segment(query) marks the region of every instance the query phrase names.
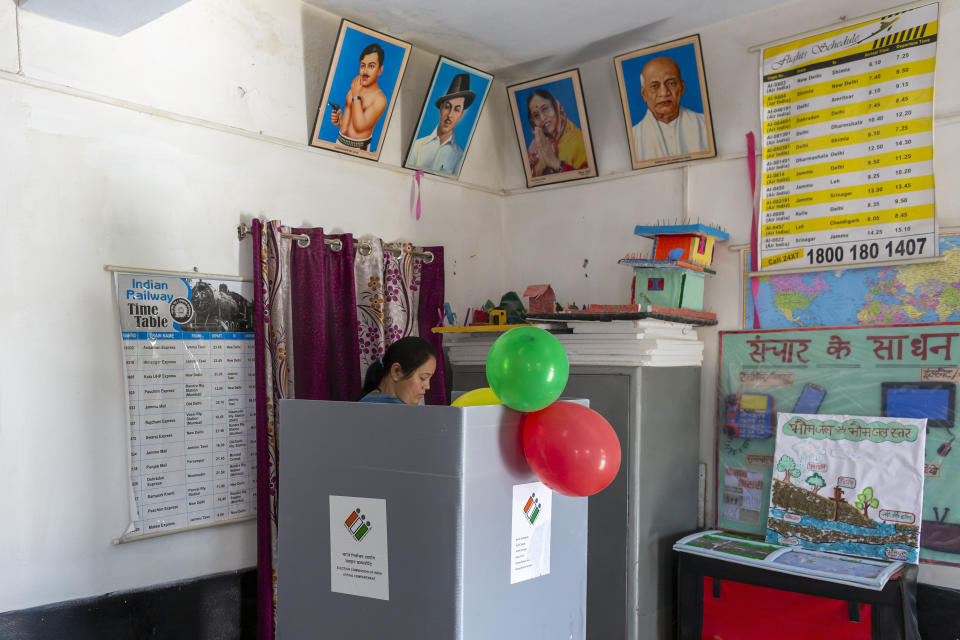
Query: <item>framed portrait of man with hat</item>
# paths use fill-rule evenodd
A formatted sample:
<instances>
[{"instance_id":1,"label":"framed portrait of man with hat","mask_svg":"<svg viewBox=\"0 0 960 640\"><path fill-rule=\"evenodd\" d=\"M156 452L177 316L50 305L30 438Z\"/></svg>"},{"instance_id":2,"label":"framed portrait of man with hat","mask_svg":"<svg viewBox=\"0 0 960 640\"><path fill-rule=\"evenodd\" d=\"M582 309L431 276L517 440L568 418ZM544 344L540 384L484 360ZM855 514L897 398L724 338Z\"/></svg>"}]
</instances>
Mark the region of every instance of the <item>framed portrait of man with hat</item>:
<instances>
[{"instance_id":1,"label":"framed portrait of man with hat","mask_svg":"<svg viewBox=\"0 0 960 640\"><path fill-rule=\"evenodd\" d=\"M493 76L442 56L438 62L404 164L407 168L458 179L484 103L492 80Z\"/></svg>"}]
</instances>

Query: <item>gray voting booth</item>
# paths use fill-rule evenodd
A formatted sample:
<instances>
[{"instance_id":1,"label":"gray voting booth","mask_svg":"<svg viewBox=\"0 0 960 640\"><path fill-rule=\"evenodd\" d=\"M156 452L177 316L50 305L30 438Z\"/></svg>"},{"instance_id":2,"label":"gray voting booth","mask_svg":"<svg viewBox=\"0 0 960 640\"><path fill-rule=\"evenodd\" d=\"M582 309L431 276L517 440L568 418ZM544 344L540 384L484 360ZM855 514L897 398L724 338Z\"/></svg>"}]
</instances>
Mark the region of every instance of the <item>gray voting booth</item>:
<instances>
[{"instance_id":1,"label":"gray voting booth","mask_svg":"<svg viewBox=\"0 0 960 640\"><path fill-rule=\"evenodd\" d=\"M603 491L589 498L589 525L587 595L587 640L666 640L674 637L675 555L671 545L697 528L700 367L609 366L573 364L565 393L589 399L590 406L608 420L620 439L622 454L621 468L615 480ZM453 384L455 389L472 389L487 383L482 365L465 366L453 364Z\"/></svg>"},{"instance_id":2,"label":"gray voting booth","mask_svg":"<svg viewBox=\"0 0 960 640\"><path fill-rule=\"evenodd\" d=\"M502 406L436 407L298 400L281 400L278 440L280 478L277 636L281 640L340 636L354 640L410 640L426 638L469 640L586 639L587 499L529 490L536 479L523 458L520 435L522 415Z\"/></svg>"}]
</instances>

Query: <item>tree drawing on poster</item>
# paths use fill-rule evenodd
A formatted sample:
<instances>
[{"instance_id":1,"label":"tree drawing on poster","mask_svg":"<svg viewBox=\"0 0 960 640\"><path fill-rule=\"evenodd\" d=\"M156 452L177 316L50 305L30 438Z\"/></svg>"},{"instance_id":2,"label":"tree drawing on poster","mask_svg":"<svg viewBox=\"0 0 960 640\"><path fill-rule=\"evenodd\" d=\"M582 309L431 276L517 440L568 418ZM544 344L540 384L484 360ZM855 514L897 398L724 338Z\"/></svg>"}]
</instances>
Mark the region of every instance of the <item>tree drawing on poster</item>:
<instances>
[{"instance_id":1,"label":"tree drawing on poster","mask_svg":"<svg viewBox=\"0 0 960 640\"><path fill-rule=\"evenodd\" d=\"M805 480L807 484L811 485L811 489L815 494L819 494L819 490L825 486L825 481L823 477L818 473L814 473Z\"/></svg>"},{"instance_id":2,"label":"tree drawing on poster","mask_svg":"<svg viewBox=\"0 0 960 640\"><path fill-rule=\"evenodd\" d=\"M797 469L795 460L790 455L782 455L777 465L777 470L785 473L784 474L783 483L792 484L791 477L799 477L801 472Z\"/></svg>"},{"instance_id":3,"label":"tree drawing on poster","mask_svg":"<svg viewBox=\"0 0 960 640\"><path fill-rule=\"evenodd\" d=\"M775 450L776 470L784 474L773 477L766 535L767 542L858 556L917 563L919 559L920 527L924 473L924 448L926 419L882 418L836 415L815 415L779 413ZM833 485L832 495L820 495L820 489ZM804 483L793 481L802 476L806 478Z\"/></svg>"}]
</instances>

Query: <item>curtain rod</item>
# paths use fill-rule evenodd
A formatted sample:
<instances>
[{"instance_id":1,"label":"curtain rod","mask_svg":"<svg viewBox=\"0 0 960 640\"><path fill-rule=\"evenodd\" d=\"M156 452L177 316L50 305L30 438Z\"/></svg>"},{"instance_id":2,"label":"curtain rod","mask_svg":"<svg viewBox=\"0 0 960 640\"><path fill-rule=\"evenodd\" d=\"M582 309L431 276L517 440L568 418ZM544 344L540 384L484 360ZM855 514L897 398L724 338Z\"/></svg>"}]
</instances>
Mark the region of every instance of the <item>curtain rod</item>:
<instances>
[{"instance_id":1,"label":"curtain rod","mask_svg":"<svg viewBox=\"0 0 960 640\"><path fill-rule=\"evenodd\" d=\"M305 234L280 233L282 237L296 240L299 247L304 248L310 246L310 237ZM323 238L324 244L328 246L335 252L341 251L343 247L341 239ZM433 262L434 256L432 252L426 251L424 252L414 251L410 254L416 258L421 258L425 264L429 264ZM359 240L355 242L359 254L364 256L368 255L373 247L367 242ZM251 233L250 229L245 223L240 223L237 228L238 239L242 241ZM403 253L402 249L391 247L384 247L384 251L395 257L400 257Z\"/></svg>"},{"instance_id":2,"label":"curtain rod","mask_svg":"<svg viewBox=\"0 0 960 640\"><path fill-rule=\"evenodd\" d=\"M770 47L832 30L843 25L874 19L879 17L934 3L930 0L917 0L917 1L899 5L883 10L851 18L840 16L838 21L831 24L780 38L767 42L748 47L747 51L752 54Z\"/></svg>"},{"instance_id":3,"label":"curtain rod","mask_svg":"<svg viewBox=\"0 0 960 640\"><path fill-rule=\"evenodd\" d=\"M114 265L104 265L104 270L109 272L154 275L159 275L188 278L204 278L247 282L251 282L253 278L230 274L219 274L199 272L195 266L193 271L184 271L166 270Z\"/></svg>"}]
</instances>

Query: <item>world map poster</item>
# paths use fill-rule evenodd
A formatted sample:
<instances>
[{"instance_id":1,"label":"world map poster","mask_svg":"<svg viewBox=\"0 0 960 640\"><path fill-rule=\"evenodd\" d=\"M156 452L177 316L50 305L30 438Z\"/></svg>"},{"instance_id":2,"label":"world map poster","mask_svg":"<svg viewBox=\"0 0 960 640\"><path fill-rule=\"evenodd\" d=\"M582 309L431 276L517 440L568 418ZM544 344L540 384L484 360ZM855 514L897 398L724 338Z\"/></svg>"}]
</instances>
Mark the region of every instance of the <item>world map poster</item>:
<instances>
[{"instance_id":1,"label":"world map poster","mask_svg":"<svg viewBox=\"0 0 960 640\"><path fill-rule=\"evenodd\" d=\"M755 305L750 278L744 278L742 327L769 329L827 326L848 326L931 322L960 321L960 234L945 234L939 238L939 251L943 261L931 263L758 276L759 286ZM743 274L750 273L750 249L743 252ZM754 308L759 320L759 327L754 325Z\"/></svg>"}]
</instances>

